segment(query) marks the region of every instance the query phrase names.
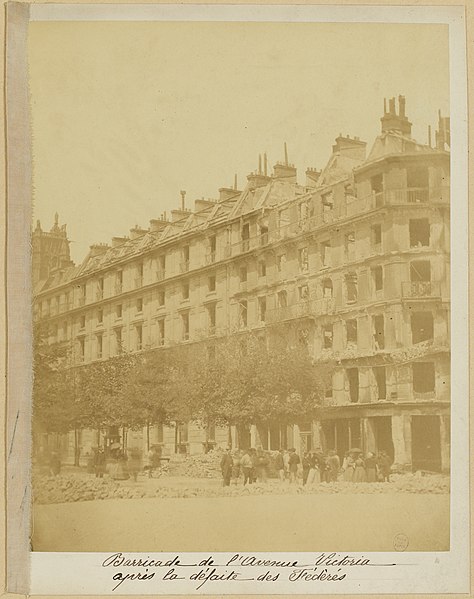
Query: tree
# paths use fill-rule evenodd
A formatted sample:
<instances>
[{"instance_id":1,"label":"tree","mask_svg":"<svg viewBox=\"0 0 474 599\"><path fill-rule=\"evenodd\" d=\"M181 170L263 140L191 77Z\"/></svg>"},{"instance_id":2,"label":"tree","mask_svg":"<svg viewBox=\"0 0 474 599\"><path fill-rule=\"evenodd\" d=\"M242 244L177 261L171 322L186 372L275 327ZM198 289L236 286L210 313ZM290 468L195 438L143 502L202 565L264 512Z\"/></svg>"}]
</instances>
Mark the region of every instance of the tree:
<instances>
[{"instance_id":1,"label":"tree","mask_svg":"<svg viewBox=\"0 0 474 599\"><path fill-rule=\"evenodd\" d=\"M64 433L69 431L71 426L71 416L73 408L69 392L71 381L68 366L69 351L67 345L61 344L49 345L48 340L48 330L43 326L36 324L33 331L33 431L35 436L42 433Z\"/></svg>"},{"instance_id":2,"label":"tree","mask_svg":"<svg viewBox=\"0 0 474 599\"><path fill-rule=\"evenodd\" d=\"M233 338L221 342L218 347L218 358L211 362L202 356L194 360L185 377L184 406L188 417L198 418L207 422L234 424L248 424L256 422L268 422L274 420L291 424L303 419L316 417L326 383L324 372L313 364L306 348L278 348L268 349L265 343L252 335L243 341Z\"/></svg>"}]
</instances>

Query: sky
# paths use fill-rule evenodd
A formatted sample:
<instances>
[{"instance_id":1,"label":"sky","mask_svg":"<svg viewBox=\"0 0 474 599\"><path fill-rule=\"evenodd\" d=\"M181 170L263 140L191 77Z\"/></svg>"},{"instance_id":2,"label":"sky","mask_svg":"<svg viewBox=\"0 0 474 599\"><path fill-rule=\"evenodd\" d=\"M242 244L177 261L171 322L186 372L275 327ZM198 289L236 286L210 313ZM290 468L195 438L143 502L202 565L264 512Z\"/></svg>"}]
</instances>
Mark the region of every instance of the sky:
<instances>
[{"instance_id":1,"label":"sky","mask_svg":"<svg viewBox=\"0 0 474 599\"><path fill-rule=\"evenodd\" d=\"M39 218L44 229L50 230L57 210L61 224L67 223L73 261L81 262L92 243L109 242L113 236L127 235L132 226L149 227L149 220L180 206L180 190L185 190L189 209L199 197L217 199L219 187L231 186L237 173L239 190L245 186L247 175L258 167L258 154L267 152L270 167L283 157L284 141L288 144L289 161L298 167L298 181L304 184L306 167L322 168L329 158L334 140L339 134L358 136L370 145L379 133L384 98L405 94L407 115L413 123L413 137L426 144L428 125L436 129L438 109L449 115L449 66L447 26L402 24L156 22L31 22L29 33L29 64L32 128L34 221Z\"/></svg>"}]
</instances>

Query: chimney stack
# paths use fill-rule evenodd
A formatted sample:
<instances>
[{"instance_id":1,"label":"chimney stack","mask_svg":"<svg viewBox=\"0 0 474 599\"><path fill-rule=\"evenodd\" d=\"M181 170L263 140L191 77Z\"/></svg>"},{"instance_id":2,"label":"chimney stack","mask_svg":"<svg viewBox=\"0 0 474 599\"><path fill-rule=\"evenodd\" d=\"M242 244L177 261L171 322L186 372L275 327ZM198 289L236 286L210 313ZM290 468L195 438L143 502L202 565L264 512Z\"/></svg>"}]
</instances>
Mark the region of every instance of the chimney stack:
<instances>
[{"instance_id":1,"label":"chimney stack","mask_svg":"<svg viewBox=\"0 0 474 599\"><path fill-rule=\"evenodd\" d=\"M181 197L181 210L184 211L185 209L185 201L186 191L180 191Z\"/></svg>"},{"instance_id":2,"label":"chimney stack","mask_svg":"<svg viewBox=\"0 0 474 599\"><path fill-rule=\"evenodd\" d=\"M148 231L136 225L134 228L130 229L130 239L133 240L147 233Z\"/></svg>"},{"instance_id":3,"label":"chimney stack","mask_svg":"<svg viewBox=\"0 0 474 599\"><path fill-rule=\"evenodd\" d=\"M241 193L241 192L234 188L230 188L222 187L224 188L219 188L219 202L221 202L229 199L235 197Z\"/></svg>"},{"instance_id":4,"label":"chimney stack","mask_svg":"<svg viewBox=\"0 0 474 599\"><path fill-rule=\"evenodd\" d=\"M92 244L90 247L90 253L91 257L95 257L103 254L108 250L110 246L108 244L102 243L95 243L97 244Z\"/></svg>"},{"instance_id":5,"label":"chimney stack","mask_svg":"<svg viewBox=\"0 0 474 599\"><path fill-rule=\"evenodd\" d=\"M125 236L114 236L112 239L112 248L114 248L123 244L124 243L129 240L129 238Z\"/></svg>"},{"instance_id":6,"label":"chimney stack","mask_svg":"<svg viewBox=\"0 0 474 599\"><path fill-rule=\"evenodd\" d=\"M306 187L315 187L317 186L317 182L321 174L321 173L320 169L319 171L315 168L307 168L306 171Z\"/></svg>"},{"instance_id":7,"label":"chimney stack","mask_svg":"<svg viewBox=\"0 0 474 599\"><path fill-rule=\"evenodd\" d=\"M450 138L450 117L441 117L441 111L438 111L438 130L435 135L436 141L436 148L439 150L445 150L445 145L449 146L451 145Z\"/></svg>"},{"instance_id":8,"label":"chimney stack","mask_svg":"<svg viewBox=\"0 0 474 599\"><path fill-rule=\"evenodd\" d=\"M397 116L395 101L395 97L389 99L389 112L386 111L386 101L384 98L384 114L381 119L382 129L382 133L390 132L396 132L407 137L411 137L411 130L412 124L408 119L405 112L406 104L405 96L399 95L398 100L399 112Z\"/></svg>"},{"instance_id":9,"label":"chimney stack","mask_svg":"<svg viewBox=\"0 0 474 599\"><path fill-rule=\"evenodd\" d=\"M260 154L259 157L258 171L251 173L247 176L248 184L248 188L251 190L264 186L270 181L270 177L267 176L262 173L261 156Z\"/></svg>"},{"instance_id":10,"label":"chimney stack","mask_svg":"<svg viewBox=\"0 0 474 599\"><path fill-rule=\"evenodd\" d=\"M332 147L333 153L337 153L344 156L358 160L364 160L366 156L366 142L362 141L357 137L352 138L348 135L344 136L340 135L335 139L336 143Z\"/></svg>"}]
</instances>

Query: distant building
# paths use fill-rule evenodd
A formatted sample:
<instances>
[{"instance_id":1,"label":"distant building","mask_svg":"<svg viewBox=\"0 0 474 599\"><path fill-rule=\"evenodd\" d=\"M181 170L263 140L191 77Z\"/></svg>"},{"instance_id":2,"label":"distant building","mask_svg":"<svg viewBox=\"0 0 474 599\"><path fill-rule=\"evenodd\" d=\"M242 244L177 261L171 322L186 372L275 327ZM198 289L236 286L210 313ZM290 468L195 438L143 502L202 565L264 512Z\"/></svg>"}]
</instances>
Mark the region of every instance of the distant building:
<instances>
[{"instance_id":1,"label":"distant building","mask_svg":"<svg viewBox=\"0 0 474 599\"><path fill-rule=\"evenodd\" d=\"M389 451L396 463L406 467L449 470L450 422L450 185L449 118L441 118L434 148L411 139L411 124L405 114L405 98L398 97L398 112L391 98L381 120L381 131L367 155L365 141L339 134L324 170L308 169L304 185L297 182L297 169L286 158L268 173L266 154L255 172L248 175L245 189L220 188L218 200L196 200L192 211L186 208L184 191L179 208L150 221L149 229L131 228L129 237L114 237L111 244L94 244L80 266L71 264L65 227L59 228L58 218L49 234L38 226L33 232L33 275L35 282L35 318L49 323L50 341L70 343L76 364L107 359L123 349L138 351L181 343L196 343L246 331L260 331L270 339L275 326L285 326L289 342L306 344L316 360L327 360L334 368L332 388L328 388L320 421L273 427L251 426L248 431L231 430L233 443L275 449L285 445L303 450L311 448L335 448L341 456L351 447ZM154 427L148 439L142 432L128 434L128 445L162 444L164 452L203 452L204 431L191 425L177 427ZM222 446L228 443L228 430L217 428L211 432L211 441ZM83 451L96 443L91 432L83 431ZM73 435L63 449L72 453Z\"/></svg>"}]
</instances>

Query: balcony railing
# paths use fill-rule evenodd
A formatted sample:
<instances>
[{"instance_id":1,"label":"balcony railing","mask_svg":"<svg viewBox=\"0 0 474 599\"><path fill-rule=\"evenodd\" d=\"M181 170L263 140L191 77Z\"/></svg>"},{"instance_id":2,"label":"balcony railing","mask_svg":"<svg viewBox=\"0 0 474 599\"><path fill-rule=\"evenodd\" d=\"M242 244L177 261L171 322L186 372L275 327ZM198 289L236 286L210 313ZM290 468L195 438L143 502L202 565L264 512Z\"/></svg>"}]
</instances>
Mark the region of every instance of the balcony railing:
<instances>
[{"instance_id":1,"label":"balcony railing","mask_svg":"<svg viewBox=\"0 0 474 599\"><path fill-rule=\"evenodd\" d=\"M122 293L123 289L123 284L120 282L116 282L115 285L115 294L118 295Z\"/></svg>"},{"instance_id":2,"label":"balcony railing","mask_svg":"<svg viewBox=\"0 0 474 599\"><path fill-rule=\"evenodd\" d=\"M441 288L439 282L425 281L409 281L402 283L402 297L407 298L424 298L441 297Z\"/></svg>"},{"instance_id":3,"label":"balcony railing","mask_svg":"<svg viewBox=\"0 0 474 599\"><path fill-rule=\"evenodd\" d=\"M104 293L103 289L100 289L96 291L96 300L99 301L103 299L104 297Z\"/></svg>"},{"instance_id":4,"label":"balcony railing","mask_svg":"<svg viewBox=\"0 0 474 599\"><path fill-rule=\"evenodd\" d=\"M156 277L157 281L161 281L165 279L165 271L164 269L160 269L156 271Z\"/></svg>"},{"instance_id":5,"label":"balcony railing","mask_svg":"<svg viewBox=\"0 0 474 599\"><path fill-rule=\"evenodd\" d=\"M334 298L321 298L319 299L309 300L290 305L269 310L267 310L265 316L266 322L270 324L292 319L314 317L331 313L334 310L335 304Z\"/></svg>"},{"instance_id":6,"label":"balcony railing","mask_svg":"<svg viewBox=\"0 0 474 599\"><path fill-rule=\"evenodd\" d=\"M181 273L185 273L189 271L189 269L190 265L189 260L187 260L180 263L180 271Z\"/></svg>"},{"instance_id":7,"label":"balcony railing","mask_svg":"<svg viewBox=\"0 0 474 599\"><path fill-rule=\"evenodd\" d=\"M205 259L206 264L211 264L215 262L216 260L216 252L214 251L207 253Z\"/></svg>"}]
</instances>

